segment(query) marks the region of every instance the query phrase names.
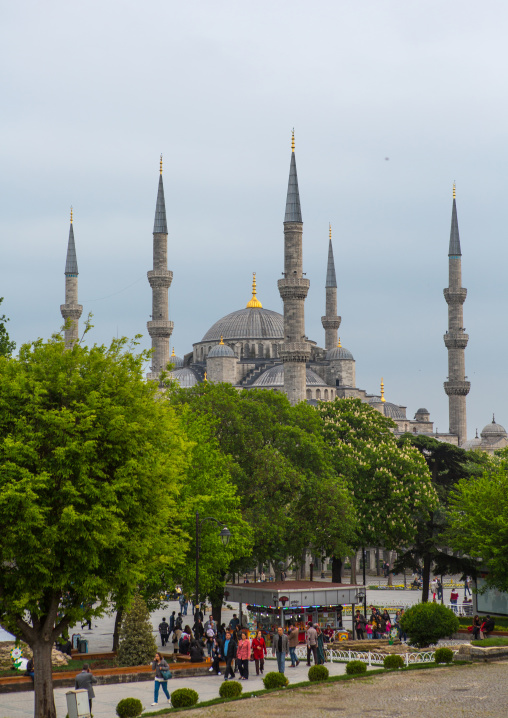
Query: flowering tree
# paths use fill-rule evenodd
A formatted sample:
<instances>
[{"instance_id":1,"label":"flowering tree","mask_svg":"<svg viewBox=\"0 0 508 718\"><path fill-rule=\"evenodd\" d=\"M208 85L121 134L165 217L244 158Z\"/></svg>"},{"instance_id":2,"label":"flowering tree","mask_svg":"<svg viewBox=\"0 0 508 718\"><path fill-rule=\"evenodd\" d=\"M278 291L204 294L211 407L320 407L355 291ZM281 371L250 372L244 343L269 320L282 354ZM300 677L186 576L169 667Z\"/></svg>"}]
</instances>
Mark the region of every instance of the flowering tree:
<instances>
[{"instance_id":1,"label":"flowering tree","mask_svg":"<svg viewBox=\"0 0 508 718\"><path fill-rule=\"evenodd\" d=\"M390 550L395 550L411 543L415 536L415 520L418 515L430 510L438 502L426 463L420 452L408 443L399 446L392 432L395 424L375 409L357 399L337 399L333 402L321 403L318 410L323 421L323 434L329 448L336 471L346 479L352 495L357 518L356 547L381 545Z\"/></svg>"}]
</instances>

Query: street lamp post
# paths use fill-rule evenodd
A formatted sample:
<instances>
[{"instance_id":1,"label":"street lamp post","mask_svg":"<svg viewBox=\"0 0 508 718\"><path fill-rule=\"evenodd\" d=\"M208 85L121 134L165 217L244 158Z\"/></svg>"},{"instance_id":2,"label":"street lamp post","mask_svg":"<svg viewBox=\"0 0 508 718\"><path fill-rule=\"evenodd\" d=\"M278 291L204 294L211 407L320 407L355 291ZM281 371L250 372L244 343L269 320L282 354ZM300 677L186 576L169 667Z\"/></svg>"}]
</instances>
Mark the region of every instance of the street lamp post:
<instances>
[{"instance_id":1,"label":"street lamp post","mask_svg":"<svg viewBox=\"0 0 508 718\"><path fill-rule=\"evenodd\" d=\"M198 511L196 513L196 568L195 591L195 607L199 610L199 569L200 547L200 533L202 524L208 521L216 523L221 529L219 536L225 548L228 545L231 537L231 533L225 524L212 517L205 517L200 519Z\"/></svg>"}]
</instances>

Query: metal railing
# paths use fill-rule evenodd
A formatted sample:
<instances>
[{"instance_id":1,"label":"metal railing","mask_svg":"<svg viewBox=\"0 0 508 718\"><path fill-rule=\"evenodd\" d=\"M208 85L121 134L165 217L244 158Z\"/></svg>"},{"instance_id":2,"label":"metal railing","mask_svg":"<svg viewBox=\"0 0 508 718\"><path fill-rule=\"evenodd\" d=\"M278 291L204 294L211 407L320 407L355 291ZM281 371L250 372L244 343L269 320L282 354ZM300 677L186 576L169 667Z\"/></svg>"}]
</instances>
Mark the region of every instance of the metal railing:
<instances>
[{"instance_id":1,"label":"metal railing","mask_svg":"<svg viewBox=\"0 0 508 718\"><path fill-rule=\"evenodd\" d=\"M357 651L348 649L343 651L335 649L329 649L325 648L325 657L328 662L348 662L352 660L358 660L367 663L368 666L377 665L383 665L384 657L394 654L365 651ZM434 662L435 650L418 652L408 652L401 654L406 666L413 664ZM306 647L298 647L296 650L297 657L301 660L306 660L307 655L307 651ZM454 655L459 651L453 650Z\"/></svg>"}]
</instances>

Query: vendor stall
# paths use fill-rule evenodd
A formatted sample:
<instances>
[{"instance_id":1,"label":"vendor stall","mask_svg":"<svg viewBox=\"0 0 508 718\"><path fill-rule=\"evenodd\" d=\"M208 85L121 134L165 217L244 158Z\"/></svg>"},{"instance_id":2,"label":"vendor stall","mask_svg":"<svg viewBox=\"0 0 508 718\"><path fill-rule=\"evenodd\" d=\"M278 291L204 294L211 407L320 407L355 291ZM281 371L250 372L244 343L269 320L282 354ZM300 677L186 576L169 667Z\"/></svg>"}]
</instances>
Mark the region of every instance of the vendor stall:
<instances>
[{"instance_id":1,"label":"vendor stall","mask_svg":"<svg viewBox=\"0 0 508 718\"><path fill-rule=\"evenodd\" d=\"M363 602L364 586L311 581L285 581L272 583L263 582L244 584L228 584L225 588L225 599L247 605L248 610L255 616L256 627L272 634L280 624L284 627L286 623L291 622L298 626L301 632L300 639L303 643L306 626L310 623L319 624L323 630L330 632L342 628L342 609L344 605L352 605L353 615L356 604Z\"/></svg>"}]
</instances>

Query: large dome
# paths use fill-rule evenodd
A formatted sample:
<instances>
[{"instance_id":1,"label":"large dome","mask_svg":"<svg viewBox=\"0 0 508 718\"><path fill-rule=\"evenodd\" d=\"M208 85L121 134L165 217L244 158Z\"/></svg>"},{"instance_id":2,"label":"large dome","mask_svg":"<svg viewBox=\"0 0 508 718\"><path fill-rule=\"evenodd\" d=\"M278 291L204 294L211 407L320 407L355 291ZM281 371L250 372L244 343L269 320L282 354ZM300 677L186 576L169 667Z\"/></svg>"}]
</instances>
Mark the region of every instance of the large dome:
<instances>
[{"instance_id":1,"label":"large dome","mask_svg":"<svg viewBox=\"0 0 508 718\"><path fill-rule=\"evenodd\" d=\"M507 432L502 425L496 423L494 416L492 422L484 427L481 433L481 437L489 438L493 439L507 436Z\"/></svg>"},{"instance_id":2,"label":"large dome","mask_svg":"<svg viewBox=\"0 0 508 718\"><path fill-rule=\"evenodd\" d=\"M283 325L283 316L277 312L261 308L246 308L231 313L219 320L207 331L202 340L203 342L214 341L220 341L222 335L224 341L248 339L277 339L282 340L284 336Z\"/></svg>"}]
</instances>

